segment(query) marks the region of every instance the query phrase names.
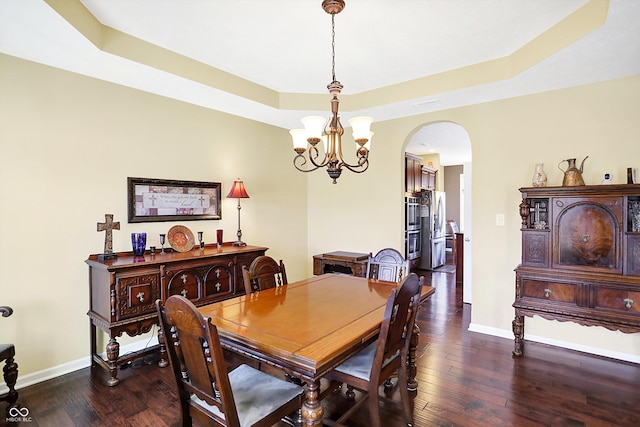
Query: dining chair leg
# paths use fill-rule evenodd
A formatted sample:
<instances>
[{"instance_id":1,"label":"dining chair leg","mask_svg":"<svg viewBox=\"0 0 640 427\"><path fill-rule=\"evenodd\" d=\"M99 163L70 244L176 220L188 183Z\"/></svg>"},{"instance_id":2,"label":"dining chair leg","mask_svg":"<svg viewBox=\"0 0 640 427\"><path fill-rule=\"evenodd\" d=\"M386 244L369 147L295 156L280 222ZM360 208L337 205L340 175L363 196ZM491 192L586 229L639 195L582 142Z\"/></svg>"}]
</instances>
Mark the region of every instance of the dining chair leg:
<instances>
[{"instance_id":1,"label":"dining chair leg","mask_svg":"<svg viewBox=\"0 0 640 427\"><path fill-rule=\"evenodd\" d=\"M418 382L416 378L417 372L416 355L419 339L420 334L420 330L417 324L414 325L410 342L409 354L407 366L408 373L408 377L406 385L409 391L416 391L418 387Z\"/></svg>"},{"instance_id":2,"label":"dining chair leg","mask_svg":"<svg viewBox=\"0 0 640 427\"><path fill-rule=\"evenodd\" d=\"M353 387L349 385L347 386L346 397L352 400L355 400L355 394L354 387Z\"/></svg>"},{"instance_id":3,"label":"dining chair leg","mask_svg":"<svg viewBox=\"0 0 640 427\"><path fill-rule=\"evenodd\" d=\"M369 394L368 403L371 427L381 427L380 415L379 404L379 396L377 390L377 386L374 390L369 390Z\"/></svg>"},{"instance_id":4,"label":"dining chair leg","mask_svg":"<svg viewBox=\"0 0 640 427\"><path fill-rule=\"evenodd\" d=\"M398 371L398 379L399 391L402 405L403 413L407 425L412 426L413 424L413 407L411 399L409 393L408 381L408 377L407 370L400 367Z\"/></svg>"}]
</instances>

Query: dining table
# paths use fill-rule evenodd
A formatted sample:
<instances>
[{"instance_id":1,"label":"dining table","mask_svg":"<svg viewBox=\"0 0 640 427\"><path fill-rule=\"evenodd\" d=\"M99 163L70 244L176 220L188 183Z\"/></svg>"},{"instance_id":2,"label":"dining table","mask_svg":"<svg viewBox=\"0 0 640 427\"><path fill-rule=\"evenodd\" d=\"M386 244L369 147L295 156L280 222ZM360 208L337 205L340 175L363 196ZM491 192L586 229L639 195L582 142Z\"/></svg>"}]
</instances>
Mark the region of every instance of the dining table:
<instances>
[{"instance_id":1,"label":"dining table","mask_svg":"<svg viewBox=\"0 0 640 427\"><path fill-rule=\"evenodd\" d=\"M374 341L379 333L387 300L397 283L333 273L329 273L199 307L200 313L211 320L218 330L223 348L278 368L291 378L297 379L305 386L304 398L300 413L303 426L321 426L324 412L319 395L321 378L337 366ZM417 387L415 376L415 350L419 329L414 325L409 367L409 383ZM421 299L426 299L436 290L430 286L422 286Z\"/></svg>"}]
</instances>

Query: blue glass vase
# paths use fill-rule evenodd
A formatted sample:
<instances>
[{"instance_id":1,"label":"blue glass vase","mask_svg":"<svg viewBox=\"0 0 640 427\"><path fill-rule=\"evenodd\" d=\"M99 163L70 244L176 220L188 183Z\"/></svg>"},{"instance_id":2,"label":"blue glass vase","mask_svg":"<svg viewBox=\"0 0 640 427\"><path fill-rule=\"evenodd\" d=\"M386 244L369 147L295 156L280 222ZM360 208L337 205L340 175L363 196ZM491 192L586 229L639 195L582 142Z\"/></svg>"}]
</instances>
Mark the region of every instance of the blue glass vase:
<instances>
[{"instance_id":1,"label":"blue glass vase","mask_svg":"<svg viewBox=\"0 0 640 427\"><path fill-rule=\"evenodd\" d=\"M145 250L146 246L146 233L131 233L132 247L134 256L140 256L144 255Z\"/></svg>"}]
</instances>

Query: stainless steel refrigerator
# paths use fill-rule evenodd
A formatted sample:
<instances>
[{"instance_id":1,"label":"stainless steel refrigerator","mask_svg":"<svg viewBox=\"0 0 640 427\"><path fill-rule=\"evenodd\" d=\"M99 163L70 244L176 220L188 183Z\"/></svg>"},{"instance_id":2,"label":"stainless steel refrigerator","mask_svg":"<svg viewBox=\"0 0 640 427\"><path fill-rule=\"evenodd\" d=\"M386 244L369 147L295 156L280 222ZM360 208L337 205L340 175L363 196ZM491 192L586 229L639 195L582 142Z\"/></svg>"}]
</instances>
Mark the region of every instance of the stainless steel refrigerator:
<instances>
[{"instance_id":1,"label":"stainless steel refrigerator","mask_svg":"<svg viewBox=\"0 0 640 427\"><path fill-rule=\"evenodd\" d=\"M421 260L419 268L424 269L434 269L445 264L446 260L446 225L445 202L445 192L425 190L421 194L420 202L421 232Z\"/></svg>"}]
</instances>

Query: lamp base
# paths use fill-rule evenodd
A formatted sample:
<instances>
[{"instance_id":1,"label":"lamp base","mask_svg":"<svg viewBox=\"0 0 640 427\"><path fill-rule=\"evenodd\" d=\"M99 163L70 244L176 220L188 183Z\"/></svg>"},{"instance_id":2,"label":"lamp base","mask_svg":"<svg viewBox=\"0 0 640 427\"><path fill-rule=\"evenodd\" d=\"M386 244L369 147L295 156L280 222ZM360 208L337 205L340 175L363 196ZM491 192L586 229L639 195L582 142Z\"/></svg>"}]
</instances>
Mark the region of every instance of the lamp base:
<instances>
[{"instance_id":1,"label":"lamp base","mask_svg":"<svg viewBox=\"0 0 640 427\"><path fill-rule=\"evenodd\" d=\"M246 243L245 243L241 241L237 241L232 243L232 246L246 246Z\"/></svg>"}]
</instances>

